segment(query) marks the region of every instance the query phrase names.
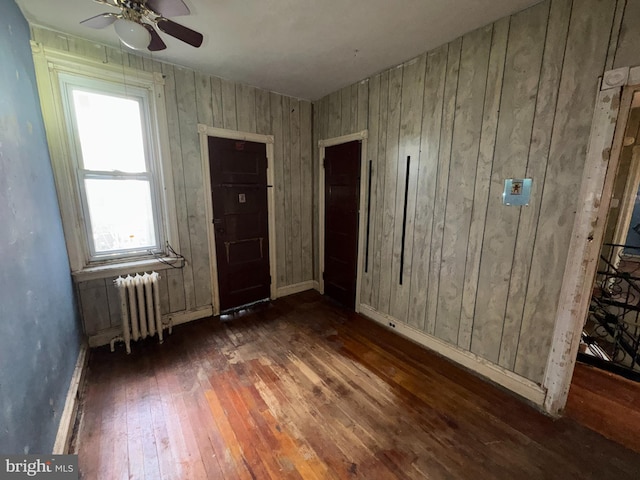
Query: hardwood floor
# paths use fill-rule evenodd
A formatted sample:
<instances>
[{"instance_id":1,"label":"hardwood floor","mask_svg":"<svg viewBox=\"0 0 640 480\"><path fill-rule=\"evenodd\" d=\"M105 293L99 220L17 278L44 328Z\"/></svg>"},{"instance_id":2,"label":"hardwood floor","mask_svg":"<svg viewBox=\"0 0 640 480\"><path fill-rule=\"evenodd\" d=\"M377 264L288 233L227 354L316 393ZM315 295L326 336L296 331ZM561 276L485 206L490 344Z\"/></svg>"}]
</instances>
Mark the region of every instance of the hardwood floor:
<instances>
[{"instance_id":1,"label":"hardwood floor","mask_svg":"<svg viewBox=\"0 0 640 480\"><path fill-rule=\"evenodd\" d=\"M577 478L612 479L639 478L640 456L567 419L551 420L516 398L372 322L335 306L312 291L277 300L224 323L210 319L178 327L162 346L153 341L134 344L133 353L127 357L122 348L112 354L106 349L92 350L79 430L76 440L81 476L85 479L390 479L564 479Z\"/></svg>"},{"instance_id":2,"label":"hardwood floor","mask_svg":"<svg viewBox=\"0 0 640 480\"><path fill-rule=\"evenodd\" d=\"M566 409L567 416L613 440L635 451L640 453L640 383L613 374L588 365L578 363L575 368Z\"/></svg>"}]
</instances>

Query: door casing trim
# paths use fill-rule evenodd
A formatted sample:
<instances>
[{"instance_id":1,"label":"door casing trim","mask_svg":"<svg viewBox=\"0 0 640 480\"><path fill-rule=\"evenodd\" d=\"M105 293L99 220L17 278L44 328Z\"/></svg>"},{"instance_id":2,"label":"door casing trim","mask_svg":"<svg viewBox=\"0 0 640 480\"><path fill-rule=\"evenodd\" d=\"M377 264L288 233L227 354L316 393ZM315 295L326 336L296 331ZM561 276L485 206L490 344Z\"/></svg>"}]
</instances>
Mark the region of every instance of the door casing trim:
<instances>
[{"instance_id":1,"label":"door casing trim","mask_svg":"<svg viewBox=\"0 0 640 480\"><path fill-rule=\"evenodd\" d=\"M367 148L368 130L363 130L359 132L323 140L318 141L320 163L319 174L319 199L318 203L319 211L319 236L318 241L319 263L320 269L318 282L320 294L324 294L324 282L323 275L324 271L325 249L324 241L325 229L325 197L324 193L325 183L325 172L324 167L325 149L328 147L346 143L353 141L361 141L360 181L358 239L355 310L356 312L360 311L361 272L364 264L364 247L365 215L362 214L365 210L366 205L365 200L368 194L367 189Z\"/></svg>"},{"instance_id":2,"label":"door casing trim","mask_svg":"<svg viewBox=\"0 0 640 480\"><path fill-rule=\"evenodd\" d=\"M271 300L277 298L276 246L275 231L274 164L274 136L212 127L204 124L198 124L198 129L202 162L202 169L205 197L206 218L208 223L207 227L212 295L213 315L220 315L220 308L218 271L217 264L215 231L213 227L213 208L211 194L210 163L208 145L208 137L214 137L252 142L265 144L267 160L267 197L269 252L269 266L271 278L270 293Z\"/></svg>"}]
</instances>

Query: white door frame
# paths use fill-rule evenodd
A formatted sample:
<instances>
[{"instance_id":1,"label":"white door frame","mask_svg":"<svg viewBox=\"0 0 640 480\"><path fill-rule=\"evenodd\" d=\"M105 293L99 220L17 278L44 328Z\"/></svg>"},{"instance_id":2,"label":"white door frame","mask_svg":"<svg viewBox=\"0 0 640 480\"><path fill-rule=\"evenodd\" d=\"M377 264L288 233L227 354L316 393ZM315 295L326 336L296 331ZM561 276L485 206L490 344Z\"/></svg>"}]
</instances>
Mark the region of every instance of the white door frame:
<instances>
[{"instance_id":1,"label":"white door frame","mask_svg":"<svg viewBox=\"0 0 640 480\"><path fill-rule=\"evenodd\" d=\"M217 264L215 231L213 223L213 208L211 194L210 163L208 144L208 137L216 137L265 144L267 160L267 196L269 251L270 273L271 277L270 294L271 299L277 298L276 271L275 225L274 174L274 135L264 135L212 127L202 124L198 124L202 164L202 173L205 190L205 200L209 251L212 292L213 315L220 315L218 271Z\"/></svg>"},{"instance_id":2,"label":"white door frame","mask_svg":"<svg viewBox=\"0 0 640 480\"><path fill-rule=\"evenodd\" d=\"M325 197L324 193L325 185L325 172L324 167L325 149L328 147L346 143L353 141L361 140L360 190L359 207L358 243L357 260L355 311L360 312L361 271L364 263L364 237L366 216L362 214L365 210L366 206L365 200L367 196L367 148L368 130L363 130L356 133L318 141L320 157L319 190L319 264L320 268L319 279L319 289L320 293L324 294L324 279L323 279L325 255L325 244L324 240L325 230Z\"/></svg>"},{"instance_id":3,"label":"white door frame","mask_svg":"<svg viewBox=\"0 0 640 480\"><path fill-rule=\"evenodd\" d=\"M593 118L577 208L561 290L550 354L548 360L543 385L547 392L544 403L545 410L552 415L559 415L566 403L575 365L582 330L587 314L604 234L628 116L634 91L640 90L640 67L624 67L608 71L604 74L597 97Z\"/></svg>"}]
</instances>

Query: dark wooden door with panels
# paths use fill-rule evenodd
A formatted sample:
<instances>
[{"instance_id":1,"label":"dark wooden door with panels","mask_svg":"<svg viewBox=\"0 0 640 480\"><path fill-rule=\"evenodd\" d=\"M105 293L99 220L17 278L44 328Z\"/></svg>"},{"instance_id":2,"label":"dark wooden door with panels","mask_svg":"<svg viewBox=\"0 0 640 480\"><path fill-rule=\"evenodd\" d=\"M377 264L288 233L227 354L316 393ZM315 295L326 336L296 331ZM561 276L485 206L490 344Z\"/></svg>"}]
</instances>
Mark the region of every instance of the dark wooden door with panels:
<instances>
[{"instance_id":1,"label":"dark wooden door with panels","mask_svg":"<svg viewBox=\"0 0 640 480\"><path fill-rule=\"evenodd\" d=\"M324 294L349 308L354 309L356 298L360 193L361 141L358 140L326 147L324 160L325 180L324 271Z\"/></svg>"},{"instance_id":2,"label":"dark wooden door with panels","mask_svg":"<svg viewBox=\"0 0 640 480\"><path fill-rule=\"evenodd\" d=\"M267 187L267 160L265 144L261 143L214 137L208 137L208 143L215 242L220 308L222 312L270 298L270 282Z\"/></svg>"}]
</instances>

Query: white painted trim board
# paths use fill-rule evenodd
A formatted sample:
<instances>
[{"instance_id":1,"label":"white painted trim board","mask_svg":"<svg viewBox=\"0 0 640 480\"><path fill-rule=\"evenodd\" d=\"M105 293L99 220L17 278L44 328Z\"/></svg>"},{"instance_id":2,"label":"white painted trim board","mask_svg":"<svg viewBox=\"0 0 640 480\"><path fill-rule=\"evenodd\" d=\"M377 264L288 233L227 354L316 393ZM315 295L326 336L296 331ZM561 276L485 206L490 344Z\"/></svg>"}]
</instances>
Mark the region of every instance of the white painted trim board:
<instances>
[{"instance_id":1,"label":"white painted trim board","mask_svg":"<svg viewBox=\"0 0 640 480\"><path fill-rule=\"evenodd\" d=\"M317 284L318 283L310 279L309 281L302 282L295 284L277 288L277 296L278 298L295 294L305 291L315 289Z\"/></svg>"},{"instance_id":2,"label":"white painted trim board","mask_svg":"<svg viewBox=\"0 0 640 480\"><path fill-rule=\"evenodd\" d=\"M52 453L55 455L67 454L69 449L71 438L77 415L79 403L79 396L81 392L88 361L88 345L84 342L80 347L74 371L71 378L64 406L62 412Z\"/></svg>"}]
</instances>

